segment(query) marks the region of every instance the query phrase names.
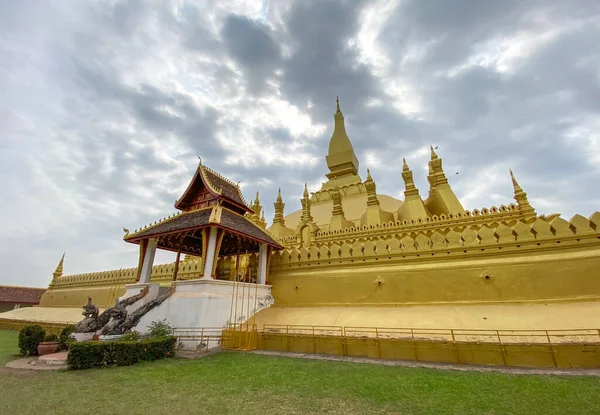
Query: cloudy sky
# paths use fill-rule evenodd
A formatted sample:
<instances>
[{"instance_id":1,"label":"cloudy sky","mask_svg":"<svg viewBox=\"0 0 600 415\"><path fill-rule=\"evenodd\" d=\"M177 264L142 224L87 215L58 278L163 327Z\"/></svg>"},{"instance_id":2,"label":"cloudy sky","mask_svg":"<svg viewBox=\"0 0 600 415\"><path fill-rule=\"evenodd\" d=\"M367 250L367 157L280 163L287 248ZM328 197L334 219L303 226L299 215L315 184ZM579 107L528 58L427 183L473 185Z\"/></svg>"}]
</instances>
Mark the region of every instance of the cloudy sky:
<instances>
[{"instance_id":1,"label":"cloudy sky","mask_svg":"<svg viewBox=\"0 0 600 415\"><path fill-rule=\"evenodd\" d=\"M61 254L66 250L66 274L136 266L137 246L123 243L123 226L133 229L174 212L173 203L185 188L201 155L204 163L242 185L247 200L258 190L270 221L277 188L281 186L288 213L298 208L304 182L317 191L326 171L325 157L332 130L335 96L339 94L348 132L360 161L361 176L369 166L380 192L402 198L401 159L406 156L422 195L427 195L428 144L437 145L453 188L467 209L511 203L512 189L508 172L511 167L539 213L589 214L600 209L600 5L597 0L512 0L250 1L152 1L0 0L0 264L0 283L47 286ZM173 261L172 254L161 254L156 260Z\"/></svg>"}]
</instances>

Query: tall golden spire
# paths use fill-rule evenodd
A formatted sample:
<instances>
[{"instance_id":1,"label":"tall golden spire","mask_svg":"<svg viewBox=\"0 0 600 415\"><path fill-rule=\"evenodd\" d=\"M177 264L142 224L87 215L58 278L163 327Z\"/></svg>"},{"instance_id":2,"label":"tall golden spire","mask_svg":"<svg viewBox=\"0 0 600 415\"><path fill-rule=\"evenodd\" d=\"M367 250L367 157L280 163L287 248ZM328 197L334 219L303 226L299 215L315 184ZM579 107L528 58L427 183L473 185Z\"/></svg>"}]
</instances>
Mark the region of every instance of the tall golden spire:
<instances>
[{"instance_id":1,"label":"tall golden spire","mask_svg":"<svg viewBox=\"0 0 600 415\"><path fill-rule=\"evenodd\" d=\"M53 274L53 282L57 280L58 278L62 277L63 273L64 260L66 252L64 252L58 264L54 273Z\"/></svg>"},{"instance_id":2,"label":"tall golden spire","mask_svg":"<svg viewBox=\"0 0 600 415\"><path fill-rule=\"evenodd\" d=\"M512 169L510 169L510 175L512 180L514 192L514 199L516 200L520 210L527 218L536 217L535 211L533 207L529 203L527 197L527 193L523 191L521 187L518 183L513 173Z\"/></svg>"},{"instance_id":3,"label":"tall golden spire","mask_svg":"<svg viewBox=\"0 0 600 415\"><path fill-rule=\"evenodd\" d=\"M334 115L334 120L335 124L333 133L329 145L328 153L326 160L330 173L326 175L330 179L344 176L353 175L358 176L358 168L359 164L355 154L351 143L345 130L344 117L340 109L339 98L336 98L336 112Z\"/></svg>"},{"instance_id":4,"label":"tall golden spire","mask_svg":"<svg viewBox=\"0 0 600 415\"><path fill-rule=\"evenodd\" d=\"M308 223L313 221L312 214L311 216L310 203L309 194L308 192L307 185L305 182L304 194L303 192L303 197L301 200L302 207L302 211L301 222L303 222Z\"/></svg>"},{"instance_id":5,"label":"tall golden spire","mask_svg":"<svg viewBox=\"0 0 600 415\"><path fill-rule=\"evenodd\" d=\"M274 204L275 211L273 220L273 224L278 224L285 225L284 212L285 203L283 202L281 194L281 189L278 190L278 195L275 203Z\"/></svg>"},{"instance_id":6,"label":"tall golden spire","mask_svg":"<svg viewBox=\"0 0 600 415\"><path fill-rule=\"evenodd\" d=\"M405 158L403 158L403 167L402 176L405 183L405 193L404 191L405 197L415 195L419 195L418 189L416 187L414 183L412 171L409 168L406 162Z\"/></svg>"},{"instance_id":7,"label":"tall golden spire","mask_svg":"<svg viewBox=\"0 0 600 415\"><path fill-rule=\"evenodd\" d=\"M369 168L367 170L367 178L363 183L367 192L367 206L379 206L380 203L377 197L376 190L376 185L371 176Z\"/></svg>"}]
</instances>

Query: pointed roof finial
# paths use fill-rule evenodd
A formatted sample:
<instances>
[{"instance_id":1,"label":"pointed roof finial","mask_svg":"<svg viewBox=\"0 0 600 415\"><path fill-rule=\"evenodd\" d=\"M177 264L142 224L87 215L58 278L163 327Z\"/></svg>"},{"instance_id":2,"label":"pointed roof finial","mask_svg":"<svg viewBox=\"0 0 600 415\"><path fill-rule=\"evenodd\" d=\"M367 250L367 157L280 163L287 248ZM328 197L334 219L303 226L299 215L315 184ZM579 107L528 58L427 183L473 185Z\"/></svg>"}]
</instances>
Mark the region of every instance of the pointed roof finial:
<instances>
[{"instance_id":1,"label":"pointed roof finial","mask_svg":"<svg viewBox=\"0 0 600 415\"><path fill-rule=\"evenodd\" d=\"M279 187L278 191L278 195L276 200L278 201L282 201L281 189Z\"/></svg>"},{"instance_id":2,"label":"pointed roof finial","mask_svg":"<svg viewBox=\"0 0 600 415\"><path fill-rule=\"evenodd\" d=\"M519 185L513 173L512 169L509 169L510 174L512 181L514 190L517 191L517 189L522 190Z\"/></svg>"},{"instance_id":3,"label":"pointed roof finial","mask_svg":"<svg viewBox=\"0 0 600 415\"><path fill-rule=\"evenodd\" d=\"M370 173L370 169L367 168L367 179L365 180L372 181L372 178Z\"/></svg>"},{"instance_id":4,"label":"pointed roof finial","mask_svg":"<svg viewBox=\"0 0 600 415\"><path fill-rule=\"evenodd\" d=\"M408 171L409 169L408 165L404 157L403 158L403 171Z\"/></svg>"},{"instance_id":5,"label":"pointed roof finial","mask_svg":"<svg viewBox=\"0 0 600 415\"><path fill-rule=\"evenodd\" d=\"M339 96L336 96L336 113L337 113L341 112L340 107L339 100Z\"/></svg>"},{"instance_id":6,"label":"pointed roof finial","mask_svg":"<svg viewBox=\"0 0 600 415\"><path fill-rule=\"evenodd\" d=\"M199 154L197 155L199 160L199 165L202 165L202 159L200 155Z\"/></svg>"},{"instance_id":7,"label":"pointed roof finial","mask_svg":"<svg viewBox=\"0 0 600 415\"><path fill-rule=\"evenodd\" d=\"M307 184L305 183L304 191L303 196L304 198L308 198L309 195L307 187Z\"/></svg>"},{"instance_id":8,"label":"pointed roof finial","mask_svg":"<svg viewBox=\"0 0 600 415\"><path fill-rule=\"evenodd\" d=\"M58 264L54 273L53 274L53 280L55 280L58 278L62 276L63 272L64 260L66 252L65 250Z\"/></svg>"},{"instance_id":9,"label":"pointed roof finial","mask_svg":"<svg viewBox=\"0 0 600 415\"><path fill-rule=\"evenodd\" d=\"M430 145L431 156L431 160L439 159L438 158L438 156L435 151L432 145Z\"/></svg>"}]
</instances>

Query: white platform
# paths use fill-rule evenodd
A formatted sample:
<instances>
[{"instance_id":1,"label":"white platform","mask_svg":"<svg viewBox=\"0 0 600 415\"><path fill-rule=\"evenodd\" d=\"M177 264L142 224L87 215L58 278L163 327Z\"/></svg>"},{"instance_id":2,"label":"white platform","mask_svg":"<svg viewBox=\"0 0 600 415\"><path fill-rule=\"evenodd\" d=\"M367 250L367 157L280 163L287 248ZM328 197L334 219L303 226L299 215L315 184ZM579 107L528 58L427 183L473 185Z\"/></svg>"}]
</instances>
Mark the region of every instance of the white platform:
<instances>
[{"instance_id":1,"label":"white platform","mask_svg":"<svg viewBox=\"0 0 600 415\"><path fill-rule=\"evenodd\" d=\"M269 307L273 302L270 285L266 285L243 283L210 279L200 279L196 280L180 281L175 282L175 292L159 306L147 313L133 330L144 334L148 332L148 326L154 321L166 320L170 325L177 328L179 332L187 330L190 334L201 329L226 327L231 317L232 322L239 323L244 322L259 310ZM198 347L200 341L190 340L181 345L184 349L194 349ZM143 304L143 299L131 306L137 308ZM136 287L138 293L140 288Z\"/></svg>"}]
</instances>

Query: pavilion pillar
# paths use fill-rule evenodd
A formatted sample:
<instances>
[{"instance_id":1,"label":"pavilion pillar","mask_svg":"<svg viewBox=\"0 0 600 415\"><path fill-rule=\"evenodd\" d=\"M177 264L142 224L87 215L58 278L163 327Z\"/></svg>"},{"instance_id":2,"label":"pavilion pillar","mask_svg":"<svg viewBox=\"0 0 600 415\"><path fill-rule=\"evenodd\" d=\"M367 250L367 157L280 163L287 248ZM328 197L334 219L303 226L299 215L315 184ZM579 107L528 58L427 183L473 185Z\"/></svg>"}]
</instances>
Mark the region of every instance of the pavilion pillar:
<instances>
[{"instance_id":1,"label":"pavilion pillar","mask_svg":"<svg viewBox=\"0 0 600 415\"><path fill-rule=\"evenodd\" d=\"M149 238L145 244L145 251L143 255L143 261L139 279L139 284L145 284L149 283L152 271L152 268L158 242L158 239L154 238Z\"/></svg>"},{"instance_id":2,"label":"pavilion pillar","mask_svg":"<svg viewBox=\"0 0 600 415\"><path fill-rule=\"evenodd\" d=\"M269 247L266 243L262 243L259 248L258 267L258 273L257 284L266 284L267 271L268 267L268 257Z\"/></svg>"},{"instance_id":3,"label":"pavilion pillar","mask_svg":"<svg viewBox=\"0 0 600 415\"><path fill-rule=\"evenodd\" d=\"M214 266L213 266L217 256L216 250L217 246L218 232L218 227L211 227L209 232L208 241L206 248L206 252L204 255L204 266L203 275L201 279L211 279Z\"/></svg>"}]
</instances>

